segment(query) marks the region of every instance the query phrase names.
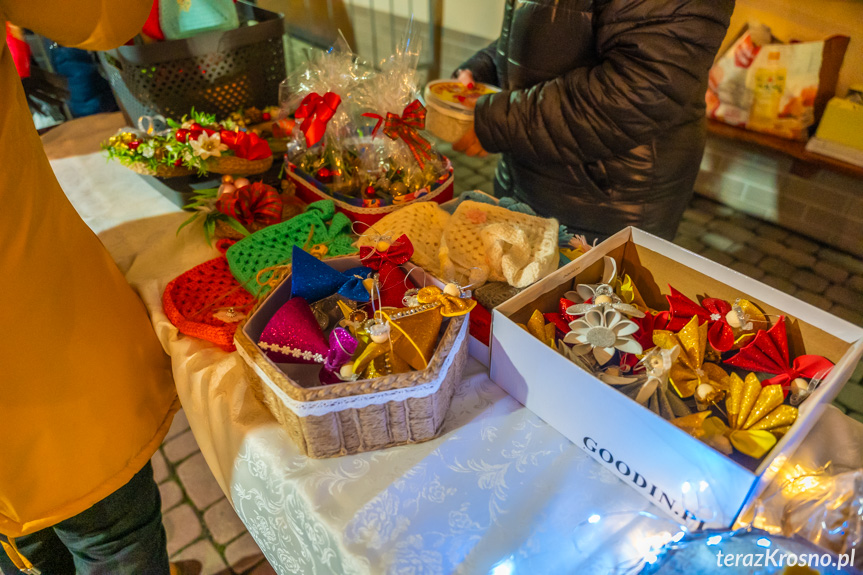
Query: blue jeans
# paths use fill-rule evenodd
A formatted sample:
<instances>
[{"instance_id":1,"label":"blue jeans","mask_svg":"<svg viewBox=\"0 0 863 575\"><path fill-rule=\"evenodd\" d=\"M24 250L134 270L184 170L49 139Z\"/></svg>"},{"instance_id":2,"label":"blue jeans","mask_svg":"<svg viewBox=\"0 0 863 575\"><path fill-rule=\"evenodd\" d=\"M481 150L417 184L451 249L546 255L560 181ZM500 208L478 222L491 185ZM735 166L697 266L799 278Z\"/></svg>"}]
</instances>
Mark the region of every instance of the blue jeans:
<instances>
[{"instance_id":1,"label":"blue jeans","mask_svg":"<svg viewBox=\"0 0 863 575\"><path fill-rule=\"evenodd\" d=\"M126 485L82 513L43 530L15 539L19 551L45 575L169 575L169 564L166 547L166 535L162 522L160 493L153 477L152 465L148 462ZM17 575L21 574L0 547L0 567L4 575Z\"/></svg>"}]
</instances>

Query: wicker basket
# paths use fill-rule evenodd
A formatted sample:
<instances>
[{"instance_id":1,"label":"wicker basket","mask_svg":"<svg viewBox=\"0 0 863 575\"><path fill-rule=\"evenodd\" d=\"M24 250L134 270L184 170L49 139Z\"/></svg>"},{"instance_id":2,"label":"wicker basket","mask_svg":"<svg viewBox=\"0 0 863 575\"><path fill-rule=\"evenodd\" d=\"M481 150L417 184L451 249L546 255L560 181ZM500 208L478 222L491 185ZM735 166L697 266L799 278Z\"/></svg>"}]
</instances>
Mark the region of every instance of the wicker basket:
<instances>
[{"instance_id":1,"label":"wicker basket","mask_svg":"<svg viewBox=\"0 0 863 575\"><path fill-rule=\"evenodd\" d=\"M359 453L397 445L423 442L435 438L440 432L455 389L460 380L468 357L466 317L450 318L433 357L425 370L393 375L374 379L304 388L278 368L255 343L266 321L290 296L290 275L282 282L259 306L240 327L235 334L235 345L245 364L247 373L255 391L304 454L314 458L325 458ZM360 263L357 258L347 257L327 261L334 267L348 269Z\"/></svg>"},{"instance_id":2,"label":"wicker basket","mask_svg":"<svg viewBox=\"0 0 863 575\"><path fill-rule=\"evenodd\" d=\"M273 163L273 156L257 160L249 160L227 155L214 158L209 158L206 162L206 168L208 172L219 174L242 175L253 175L263 173L270 169Z\"/></svg>"},{"instance_id":3,"label":"wicker basket","mask_svg":"<svg viewBox=\"0 0 863 575\"><path fill-rule=\"evenodd\" d=\"M155 170L151 168L146 164L142 162L135 162L127 165L128 168L137 173L142 175L159 177L160 178L168 178L188 176L194 174L195 171L184 166L178 166L158 165Z\"/></svg>"},{"instance_id":4,"label":"wicker basket","mask_svg":"<svg viewBox=\"0 0 863 575\"><path fill-rule=\"evenodd\" d=\"M130 125L137 125L138 117L159 115L179 119L192 108L224 118L239 109L254 106L262 109L278 101L278 88L286 73L283 43L284 21L282 15L240 2L236 6L241 26L235 30L204 33L191 38L123 47L99 53L99 60L119 105Z\"/></svg>"}]
</instances>

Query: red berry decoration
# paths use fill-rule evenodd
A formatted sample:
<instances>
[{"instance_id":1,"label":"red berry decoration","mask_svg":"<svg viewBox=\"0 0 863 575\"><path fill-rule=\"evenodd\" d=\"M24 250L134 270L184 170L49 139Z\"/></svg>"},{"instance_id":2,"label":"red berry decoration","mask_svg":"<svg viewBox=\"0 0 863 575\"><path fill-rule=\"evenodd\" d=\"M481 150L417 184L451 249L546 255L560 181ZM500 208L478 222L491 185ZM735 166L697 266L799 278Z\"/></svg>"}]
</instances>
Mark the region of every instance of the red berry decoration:
<instances>
[{"instance_id":1,"label":"red berry decoration","mask_svg":"<svg viewBox=\"0 0 863 575\"><path fill-rule=\"evenodd\" d=\"M374 187L370 185L365 190L365 194L370 196L374 196L375 195L375 191Z\"/></svg>"},{"instance_id":2,"label":"red berry decoration","mask_svg":"<svg viewBox=\"0 0 863 575\"><path fill-rule=\"evenodd\" d=\"M178 158L174 161L173 165L176 167L178 167L182 165L182 160L179 158Z\"/></svg>"},{"instance_id":3,"label":"red berry decoration","mask_svg":"<svg viewBox=\"0 0 863 575\"><path fill-rule=\"evenodd\" d=\"M333 173L330 169L326 168L322 168L318 170L317 174L316 174L319 179L327 179L332 177Z\"/></svg>"},{"instance_id":4,"label":"red berry decoration","mask_svg":"<svg viewBox=\"0 0 863 575\"><path fill-rule=\"evenodd\" d=\"M130 142L129 142L128 146L131 151L135 151L140 145L141 141L132 141Z\"/></svg>"},{"instance_id":5,"label":"red berry decoration","mask_svg":"<svg viewBox=\"0 0 863 575\"><path fill-rule=\"evenodd\" d=\"M273 118L271 118L271 114L268 112L264 112L263 111L262 116L263 121L269 121Z\"/></svg>"},{"instance_id":6,"label":"red berry decoration","mask_svg":"<svg viewBox=\"0 0 863 575\"><path fill-rule=\"evenodd\" d=\"M175 135L175 139L179 142L181 143L185 143L188 137L189 133L189 131L185 129L178 129Z\"/></svg>"}]
</instances>

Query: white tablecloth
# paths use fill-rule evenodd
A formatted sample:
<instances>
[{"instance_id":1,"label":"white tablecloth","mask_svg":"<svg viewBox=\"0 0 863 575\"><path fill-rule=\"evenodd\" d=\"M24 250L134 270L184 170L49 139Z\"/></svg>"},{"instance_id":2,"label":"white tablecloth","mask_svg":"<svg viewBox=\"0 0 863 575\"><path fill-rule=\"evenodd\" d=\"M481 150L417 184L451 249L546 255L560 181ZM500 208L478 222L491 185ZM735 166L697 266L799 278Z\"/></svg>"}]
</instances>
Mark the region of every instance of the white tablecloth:
<instances>
[{"instance_id":1,"label":"white tablecloth","mask_svg":"<svg viewBox=\"0 0 863 575\"><path fill-rule=\"evenodd\" d=\"M281 574L374 573L440 574L455 573L608 573L621 561L644 552L654 533L674 528L669 523L646 516L657 509L496 386L479 363L472 361L456 394L441 437L428 443L327 460L312 460L301 455L264 406L253 397L237 353L225 353L209 343L179 335L162 312L161 297L165 285L178 274L219 254L205 243L200 226L188 226L178 235L174 232L186 216L142 178L96 153L55 159L51 162L63 187L85 221L97 232L149 309L156 332L172 359L177 389L192 430L213 473L272 566ZM830 407L793 461L814 467L826 461L859 465L863 458L863 426Z\"/></svg>"}]
</instances>

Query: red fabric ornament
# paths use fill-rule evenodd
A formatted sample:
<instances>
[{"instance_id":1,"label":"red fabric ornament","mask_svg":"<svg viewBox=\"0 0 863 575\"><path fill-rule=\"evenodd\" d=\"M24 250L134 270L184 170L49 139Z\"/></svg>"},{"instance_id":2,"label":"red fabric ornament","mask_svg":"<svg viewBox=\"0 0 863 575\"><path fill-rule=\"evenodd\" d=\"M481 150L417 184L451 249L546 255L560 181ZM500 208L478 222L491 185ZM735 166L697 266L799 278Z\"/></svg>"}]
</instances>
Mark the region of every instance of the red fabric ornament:
<instances>
[{"instance_id":1,"label":"red fabric ornament","mask_svg":"<svg viewBox=\"0 0 863 575\"><path fill-rule=\"evenodd\" d=\"M383 252L378 251L376 247L365 246L360 248L360 258L363 265L376 271L379 274L381 305L398 308L403 306L402 301L405 291L411 287L415 287L412 282L408 282L407 276L400 266L408 261L413 253L413 246L406 235L402 235ZM376 294L372 294L374 302L377 302Z\"/></svg>"},{"instance_id":2,"label":"red fabric ornament","mask_svg":"<svg viewBox=\"0 0 863 575\"><path fill-rule=\"evenodd\" d=\"M776 324L767 331L761 330L757 332L753 340L725 363L755 372L761 372L777 374L775 377L762 381L762 386L771 385L781 385L786 392L793 380L797 378L811 379L815 377L825 377L834 364L822 356L810 355L802 355L795 358L792 365L789 358L789 351L785 321L785 316L781 316Z\"/></svg>"},{"instance_id":3,"label":"red fabric ornament","mask_svg":"<svg viewBox=\"0 0 863 575\"><path fill-rule=\"evenodd\" d=\"M273 187L260 182L256 182L241 188L230 194L224 194L216 201L216 208L221 212L236 219L247 228L256 223L263 227L281 222L282 204L281 197Z\"/></svg>"},{"instance_id":4,"label":"red fabric ornament","mask_svg":"<svg viewBox=\"0 0 863 575\"><path fill-rule=\"evenodd\" d=\"M242 131L236 132L228 130L220 130L220 141L228 147L234 154L238 158L253 161L266 158L272 155L271 149L265 140L261 139L257 134Z\"/></svg>"},{"instance_id":5,"label":"red fabric ornament","mask_svg":"<svg viewBox=\"0 0 863 575\"><path fill-rule=\"evenodd\" d=\"M708 341L715 350L722 352L728 351L734 346L735 340L733 328L727 323L726 315L732 310L731 305L723 300L715 298L704 298L700 305L690 299L669 285L671 293L666 296L670 306L671 320L667 329L677 332L684 328L691 318L697 316L700 324L708 323Z\"/></svg>"},{"instance_id":6,"label":"red fabric ornament","mask_svg":"<svg viewBox=\"0 0 863 575\"><path fill-rule=\"evenodd\" d=\"M665 330L674 331L669 327L670 323L670 313L666 311L659 312L654 314L647 310L643 318L633 317L626 318L639 325L639 330L631 336L642 346L642 349L646 351L654 347L653 336L654 331L659 330Z\"/></svg>"},{"instance_id":7,"label":"red fabric ornament","mask_svg":"<svg viewBox=\"0 0 863 575\"><path fill-rule=\"evenodd\" d=\"M558 312L546 313L544 316L545 320L555 325L557 330L564 335L571 331L569 324L578 318L569 314L565 311L576 303L562 296L559 301Z\"/></svg>"}]
</instances>

